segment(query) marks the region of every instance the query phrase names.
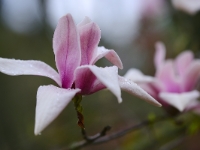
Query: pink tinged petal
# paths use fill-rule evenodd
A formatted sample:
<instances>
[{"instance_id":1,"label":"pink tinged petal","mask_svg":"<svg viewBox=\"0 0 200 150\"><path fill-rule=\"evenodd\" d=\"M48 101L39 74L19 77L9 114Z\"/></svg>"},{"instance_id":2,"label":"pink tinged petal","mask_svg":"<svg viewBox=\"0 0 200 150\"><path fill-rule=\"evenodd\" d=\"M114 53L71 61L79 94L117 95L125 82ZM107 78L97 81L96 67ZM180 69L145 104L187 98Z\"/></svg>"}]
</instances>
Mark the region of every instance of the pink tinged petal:
<instances>
[{"instance_id":1,"label":"pink tinged petal","mask_svg":"<svg viewBox=\"0 0 200 150\"><path fill-rule=\"evenodd\" d=\"M97 50L96 49L100 40L101 36L101 32L99 28L95 23L92 22L85 25L80 26L78 29L80 37L81 45L81 65L87 65L89 64L91 60L93 55L95 54Z\"/></svg>"},{"instance_id":2,"label":"pink tinged petal","mask_svg":"<svg viewBox=\"0 0 200 150\"><path fill-rule=\"evenodd\" d=\"M155 45L156 52L155 53L154 60L154 64L156 68L157 69L161 67L165 60L166 53L166 49L164 44L161 42L157 42Z\"/></svg>"},{"instance_id":3,"label":"pink tinged petal","mask_svg":"<svg viewBox=\"0 0 200 150\"><path fill-rule=\"evenodd\" d=\"M118 70L116 66L101 68L96 66L88 65L86 66L82 66L83 68L86 67L84 68L89 68L90 70L102 84L116 96L118 100L118 102L122 102L121 93L120 86L119 88L118 75ZM84 78L83 79L84 81Z\"/></svg>"},{"instance_id":4,"label":"pink tinged petal","mask_svg":"<svg viewBox=\"0 0 200 150\"><path fill-rule=\"evenodd\" d=\"M117 66L118 68L123 69L123 65L119 57L115 51L113 50L109 50L104 47L98 47L97 52L94 56L93 54L93 57L90 63L90 64L94 64L100 59L103 57L104 57L108 60L113 64Z\"/></svg>"},{"instance_id":5,"label":"pink tinged petal","mask_svg":"<svg viewBox=\"0 0 200 150\"><path fill-rule=\"evenodd\" d=\"M198 99L189 104L189 106L187 106L187 108L183 111L191 111L199 115L200 115L200 101Z\"/></svg>"},{"instance_id":6,"label":"pink tinged petal","mask_svg":"<svg viewBox=\"0 0 200 150\"><path fill-rule=\"evenodd\" d=\"M189 67L188 67L186 72L183 76L182 80L184 80L180 83L182 83L183 91L190 91L194 89L197 84L198 81L200 76L200 60L196 60L194 61L193 61Z\"/></svg>"},{"instance_id":7,"label":"pink tinged petal","mask_svg":"<svg viewBox=\"0 0 200 150\"><path fill-rule=\"evenodd\" d=\"M75 74L75 87L81 89L81 94L86 95L88 95L98 91L102 89L106 88L104 84L102 84L100 80L97 79L97 78L90 69L86 66L81 66L77 68Z\"/></svg>"},{"instance_id":8,"label":"pink tinged petal","mask_svg":"<svg viewBox=\"0 0 200 150\"><path fill-rule=\"evenodd\" d=\"M179 75L180 75L184 74L187 69L192 62L194 58L194 56L192 52L190 51L187 51L183 52L180 54L178 56L175 60L176 69L177 69Z\"/></svg>"},{"instance_id":9,"label":"pink tinged petal","mask_svg":"<svg viewBox=\"0 0 200 150\"><path fill-rule=\"evenodd\" d=\"M163 90L167 92L179 92L181 91L180 84L180 80L179 76L176 76L173 61L169 60L165 62L162 67L158 69L156 73L156 77L159 81L160 82L163 84L164 88Z\"/></svg>"},{"instance_id":10,"label":"pink tinged petal","mask_svg":"<svg viewBox=\"0 0 200 150\"><path fill-rule=\"evenodd\" d=\"M80 22L77 26L78 28L92 22L90 18L86 16L83 20L84 21Z\"/></svg>"},{"instance_id":11,"label":"pink tinged petal","mask_svg":"<svg viewBox=\"0 0 200 150\"><path fill-rule=\"evenodd\" d=\"M191 111L191 110L195 112L196 114L197 112L200 113L200 101L197 99L189 103L185 109L183 110L186 111Z\"/></svg>"},{"instance_id":12,"label":"pink tinged petal","mask_svg":"<svg viewBox=\"0 0 200 150\"><path fill-rule=\"evenodd\" d=\"M37 135L41 133L41 131L47 127L61 112L68 104L72 99L75 95L77 93L81 90L79 89L64 89L51 85L47 85L49 86L40 86L37 93L36 115L35 118L35 135Z\"/></svg>"},{"instance_id":13,"label":"pink tinged petal","mask_svg":"<svg viewBox=\"0 0 200 150\"><path fill-rule=\"evenodd\" d=\"M119 84L122 90L123 90L142 99L156 106L160 106L159 107L162 105L158 102L151 96L139 86L137 84L130 80L120 76L118 77L119 79Z\"/></svg>"},{"instance_id":14,"label":"pink tinged petal","mask_svg":"<svg viewBox=\"0 0 200 150\"><path fill-rule=\"evenodd\" d=\"M77 29L72 17L70 14L68 14L60 19L54 33L53 42L53 47L55 56L56 64L57 67L62 81L62 87L67 88L71 87L72 84L74 80L74 72L76 68L80 65L81 58L80 41Z\"/></svg>"},{"instance_id":15,"label":"pink tinged petal","mask_svg":"<svg viewBox=\"0 0 200 150\"><path fill-rule=\"evenodd\" d=\"M61 85L59 74L52 68L48 65L43 62L39 61L31 60L18 60L12 59L0 58L0 72L10 75L14 76L21 75L35 75L48 77L52 79L59 85Z\"/></svg>"},{"instance_id":16,"label":"pink tinged petal","mask_svg":"<svg viewBox=\"0 0 200 150\"><path fill-rule=\"evenodd\" d=\"M200 103L199 106L196 107L191 110L198 115L200 115Z\"/></svg>"},{"instance_id":17,"label":"pink tinged petal","mask_svg":"<svg viewBox=\"0 0 200 150\"><path fill-rule=\"evenodd\" d=\"M149 94L156 99L158 99L158 94L159 92L155 86L154 88L154 84L148 83L139 83L138 85L143 89Z\"/></svg>"},{"instance_id":18,"label":"pink tinged petal","mask_svg":"<svg viewBox=\"0 0 200 150\"><path fill-rule=\"evenodd\" d=\"M133 81L134 82L141 83L145 83L154 82L155 78L154 80L154 77L144 75L140 70L133 68L132 68L127 71L127 72L124 76L124 77Z\"/></svg>"},{"instance_id":19,"label":"pink tinged petal","mask_svg":"<svg viewBox=\"0 0 200 150\"><path fill-rule=\"evenodd\" d=\"M200 95L200 93L197 91L190 91L192 92L178 93L171 93L163 92L159 94L159 97L164 101L178 109L180 111L182 111L194 101L196 101L196 100Z\"/></svg>"}]
</instances>

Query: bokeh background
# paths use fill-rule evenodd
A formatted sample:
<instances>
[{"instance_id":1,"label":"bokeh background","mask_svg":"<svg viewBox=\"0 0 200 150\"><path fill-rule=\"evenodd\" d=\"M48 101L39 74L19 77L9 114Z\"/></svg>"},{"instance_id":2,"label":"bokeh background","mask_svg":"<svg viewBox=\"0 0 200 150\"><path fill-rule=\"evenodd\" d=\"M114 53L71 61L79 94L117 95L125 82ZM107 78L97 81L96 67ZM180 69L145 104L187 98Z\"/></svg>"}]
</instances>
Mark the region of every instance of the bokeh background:
<instances>
[{"instance_id":1,"label":"bokeh background","mask_svg":"<svg viewBox=\"0 0 200 150\"><path fill-rule=\"evenodd\" d=\"M25 0L20 0L16 1L8 0L0 0L0 57L27 60L41 60L55 68L54 56L52 48L52 38L55 27L59 18L67 13L71 13L76 23L79 23L86 15L100 26L102 34L100 46L104 46L109 49L114 49L120 57L124 66L124 70L119 70L119 74L124 75L129 68L137 68L146 74L153 76L155 71L153 63L155 41L163 41L167 49L167 57L175 58L182 50L192 50L198 59L200 55L200 12L191 15L186 12L176 9L170 0L108 0L95 1L89 0ZM34 123L37 88L41 85L56 84L48 78L35 76L8 76L1 73L0 76L0 149L5 150L58 150L64 147L69 146L74 142L82 140L81 132L77 124L76 113L74 109L73 103L70 103L57 119L44 130L40 136L34 136ZM198 150L200 146L199 140L200 116L192 114L188 114L179 120L179 124L169 120L145 127L135 132L132 132L121 138L99 145L82 148L86 150L92 150L113 149L117 150L132 149L140 150L153 149L163 149ZM109 125L113 127L108 134L132 125L150 117L163 115L166 112L161 108L150 105L142 100L126 93L122 92L123 99L123 103L118 104L117 100L108 90L104 90L89 96L84 97L82 103L84 111L86 129L89 135L97 134L103 127ZM104 58L97 63L98 66L108 66L110 65ZM168 147L174 143L179 143L173 148Z\"/></svg>"}]
</instances>

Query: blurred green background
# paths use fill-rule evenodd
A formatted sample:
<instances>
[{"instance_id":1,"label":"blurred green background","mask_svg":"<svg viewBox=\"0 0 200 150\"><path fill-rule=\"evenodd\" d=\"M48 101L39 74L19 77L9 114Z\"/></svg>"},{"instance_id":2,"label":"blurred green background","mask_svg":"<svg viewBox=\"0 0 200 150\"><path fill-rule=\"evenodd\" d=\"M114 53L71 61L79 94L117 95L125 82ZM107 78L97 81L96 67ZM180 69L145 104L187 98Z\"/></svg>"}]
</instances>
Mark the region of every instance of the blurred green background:
<instances>
[{"instance_id":1,"label":"blurred green background","mask_svg":"<svg viewBox=\"0 0 200 150\"><path fill-rule=\"evenodd\" d=\"M46 128L39 137L34 135L34 123L37 88L41 85L56 84L48 78L36 76L10 76L0 73L0 149L5 150L56 150L71 145L73 142L82 140L80 129L77 125L76 113L74 109L73 103L70 103L57 119ZM170 1L163 0L161 7L162 12L156 12L147 14L137 13L141 16L136 20L137 27L131 28L128 24L131 18L127 18L127 24L123 18L127 16L114 17L106 21L115 22L122 22L126 25L121 27L122 29L129 28L128 32L133 33L128 39L125 34L120 41L120 46L113 36L112 42L103 37L113 34L111 30L102 37L100 45L115 50L119 55L124 65L124 69L119 71L119 75L124 75L129 68L140 68L145 74L154 75L155 70L153 65L154 45L156 41L163 41L167 48L167 57L173 58L183 50L191 49L199 59L200 51L200 11L192 16L184 12L179 11L174 8ZM47 9L48 1L36 1L35 5L30 4L30 8L34 7L36 10L32 11L22 0L17 2L11 1L10 3L5 0L0 0L0 9L1 13L0 24L0 57L7 58L12 58L24 60L41 60L55 68L54 56L52 48L52 38L54 29L48 21L49 15ZM82 103L84 111L85 123L86 129L89 135L95 134L102 130L104 126L110 125L112 128L108 134L132 125L146 119L149 115L158 116L165 114L164 110L148 104L142 100L123 92L122 91L123 102L119 105L116 98L108 90L104 90L92 95L84 97ZM145 127L138 131L130 133L123 137L103 144L82 148L85 150L92 150L113 149L117 150L126 149L130 150L135 149L166 149L168 143L179 140L181 144L171 149L190 150L197 150L200 145L199 141L200 137L199 131L200 123L200 117L193 114L189 114L178 119L184 122L179 124L169 120ZM115 7L120 11L129 11L130 6L126 9L120 7L121 3L125 3L129 1L120 2L110 1L105 11ZM105 66L110 65L104 58L96 64L99 66ZM72 16L78 17L80 14L74 14L67 9L63 7L67 13L72 13ZM87 11L87 14L82 13L80 16L90 15ZM95 17L99 23L102 18ZM115 29L115 25L107 27ZM80 7L74 7L74 12ZM56 1L62 5L63 1ZM14 7L19 7L16 11ZM23 10L20 15L19 10ZM106 13L112 13L111 10ZM55 10L51 13L58 11L59 10ZM137 29L137 34L134 33ZM95 12L101 14L102 12ZM100 29L102 24L100 22ZM27 25L28 27L21 25ZM118 29L113 30L118 31Z\"/></svg>"}]
</instances>

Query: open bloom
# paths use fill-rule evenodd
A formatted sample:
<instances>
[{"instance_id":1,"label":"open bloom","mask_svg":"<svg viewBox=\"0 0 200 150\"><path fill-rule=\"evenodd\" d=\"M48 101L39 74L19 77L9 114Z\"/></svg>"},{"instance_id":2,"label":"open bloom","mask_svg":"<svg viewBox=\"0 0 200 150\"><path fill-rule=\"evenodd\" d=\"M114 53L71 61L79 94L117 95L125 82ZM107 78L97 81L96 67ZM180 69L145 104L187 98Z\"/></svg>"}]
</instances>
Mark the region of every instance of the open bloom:
<instances>
[{"instance_id":1,"label":"open bloom","mask_svg":"<svg viewBox=\"0 0 200 150\"><path fill-rule=\"evenodd\" d=\"M76 26L70 14L68 14L60 19L54 34L53 41L53 49L55 56L56 65L58 70L58 73L44 62L31 60L23 61L25 60L19 60L0 58L0 71L9 75L36 75L49 77L55 81L60 87L57 87L53 85L42 86L38 87L35 123L35 134L38 134L55 119L76 94L87 95L98 91L102 89L108 88L117 98L120 103L121 101L121 88L154 104L160 106L159 103L142 89L134 83L122 77L118 76L118 71L117 67L122 68L122 64L120 59L114 50L108 50L103 47L97 47L100 39L100 30L98 26L87 17L79 24ZM102 57L106 58L116 66L107 67L103 68L95 66L94 63Z\"/></svg>"},{"instance_id":2,"label":"open bloom","mask_svg":"<svg viewBox=\"0 0 200 150\"><path fill-rule=\"evenodd\" d=\"M185 51L178 55L175 60L168 59L170 60L165 60L165 52L166 54L165 46L159 41L156 45L156 51L154 59L154 62L156 69L155 77L147 76L143 75L140 71L136 69L132 69L128 71L125 77L130 79L136 82L145 90L156 99L163 104L164 107L172 106L181 111L192 109L194 109L200 106L197 99L200 95L198 91L195 88L197 84L200 74L200 60L194 58L192 51Z\"/></svg>"}]
</instances>

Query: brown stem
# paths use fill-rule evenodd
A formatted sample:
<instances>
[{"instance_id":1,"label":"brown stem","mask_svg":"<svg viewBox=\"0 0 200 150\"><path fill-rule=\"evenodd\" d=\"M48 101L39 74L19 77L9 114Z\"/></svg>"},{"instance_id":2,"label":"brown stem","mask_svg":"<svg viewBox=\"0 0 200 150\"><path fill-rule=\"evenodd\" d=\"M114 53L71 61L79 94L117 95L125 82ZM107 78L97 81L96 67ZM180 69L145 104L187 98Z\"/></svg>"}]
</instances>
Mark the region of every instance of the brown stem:
<instances>
[{"instance_id":1,"label":"brown stem","mask_svg":"<svg viewBox=\"0 0 200 150\"><path fill-rule=\"evenodd\" d=\"M117 138L121 137L131 132L141 128L143 127L151 124L154 123L165 120L165 119L169 118L169 116L165 116L163 117L157 117L152 123L152 120L146 120L140 123L132 125L132 126L125 129L119 131L110 135L103 137L102 138L95 141L94 140L94 144L98 144L110 141Z\"/></svg>"},{"instance_id":2,"label":"brown stem","mask_svg":"<svg viewBox=\"0 0 200 150\"><path fill-rule=\"evenodd\" d=\"M154 123L165 120L166 119L170 118L170 116L161 116L163 117L158 117L153 120L150 120L148 119L140 123L132 125L132 126L122 130L116 132L112 134L106 136L107 131L110 130L111 127L109 126L105 127L101 132L93 136L87 136L86 132L83 128L82 130L82 133L84 140L79 142L74 143L70 148L65 148L61 150L77 150L89 145L91 145L103 143L107 142L112 140L123 136L131 132L146 126L151 124Z\"/></svg>"}]
</instances>

